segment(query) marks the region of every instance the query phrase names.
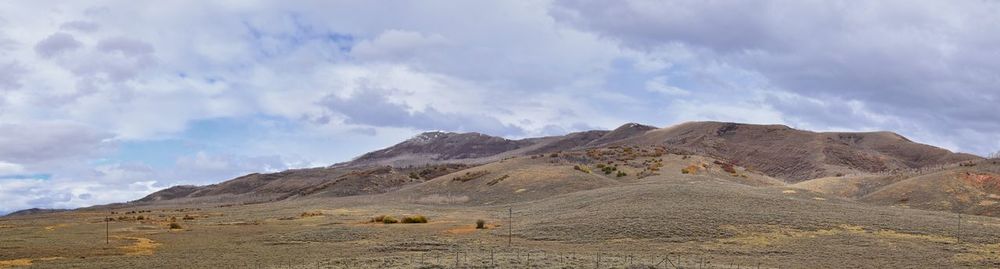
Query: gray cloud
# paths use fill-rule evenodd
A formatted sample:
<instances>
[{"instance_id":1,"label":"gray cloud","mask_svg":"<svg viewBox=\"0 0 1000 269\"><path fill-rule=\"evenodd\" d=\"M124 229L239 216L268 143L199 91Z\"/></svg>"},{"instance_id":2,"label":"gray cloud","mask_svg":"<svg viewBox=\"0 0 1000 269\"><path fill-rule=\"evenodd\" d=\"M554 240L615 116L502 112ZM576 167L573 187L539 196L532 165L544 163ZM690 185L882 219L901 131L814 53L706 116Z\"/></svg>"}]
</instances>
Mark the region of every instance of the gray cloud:
<instances>
[{"instance_id":1,"label":"gray cloud","mask_svg":"<svg viewBox=\"0 0 1000 269\"><path fill-rule=\"evenodd\" d=\"M815 104L775 103L774 107L813 126L872 127L909 131L913 133L927 132L938 138L952 137L953 130L965 128L995 141L1000 130L1000 113L994 112L1000 97L1000 90L996 86L1000 79L1000 55L995 51L1000 45L1000 19L993 15L1000 10L1000 3L987 1L936 2L928 1L831 2L827 1L645 1L601 2L566 0L557 2L551 14L564 23L598 33L636 50L652 52L672 44L681 44L697 54L700 62L722 62L762 75L774 89L820 102ZM858 103L850 103L858 101L868 114L906 119L907 123L870 121L856 112L842 113ZM959 146L963 150L983 153L995 146L987 139Z\"/></svg>"},{"instance_id":2,"label":"gray cloud","mask_svg":"<svg viewBox=\"0 0 1000 269\"><path fill-rule=\"evenodd\" d=\"M21 65L16 62L10 62L6 63L0 64L0 92L20 88L22 84L21 81L21 77L26 71ZM3 101L1 95L0 97L0 101Z\"/></svg>"},{"instance_id":3,"label":"gray cloud","mask_svg":"<svg viewBox=\"0 0 1000 269\"><path fill-rule=\"evenodd\" d=\"M429 106L421 111L415 111L405 104L399 104L391 102L386 97L391 91L368 89L358 92L347 98L342 98L335 96L328 96L321 101L322 105L334 112L344 115L347 123L373 126L414 128L420 130L476 131L497 135L519 135L525 132L521 129L512 125L505 124L490 116L473 112L465 114L441 112Z\"/></svg>"},{"instance_id":4,"label":"gray cloud","mask_svg":"<svg viewBox=\"0 0 1000 269\"><path fill-rule=\"evenodd\" d=\"M207 184L216 182L255 172L275 172L285 170L291 168L281 157L276 155L266 156L243 156L231 154L211 154L204 152L200 152L189 156L183 156L177 159L176 164L177 169L171 173L166 173L161 175L175 180L168 180L159 183L164 184L169 184L178 180L187 184Z\"/></svg>"},{"instance_id":5,"label":"gray cloud","mask_svg":"<svg viewBox=\"0 0 1000 269\"><path fill-rule=\"evenodd\" d=\"M145 42L129 38L121 37L115 37L100 40L97 45L97 49L106 53L113 53L117 52L129 57L134 57L145 56L153 53L154 49L153 46Z\"/></svg>"},{"instance_id":6,"label":"gray cloud","mask_svg":"<svg viewBox=\"0 0 1000 269\"><path fill-rule=\"evenodd\" d=\"M94 156L114 145L109 140L113 138L111 134L80 124L57 122L38 122L36 123L14 124L0 124L0 153L0 161L26 164L46 162L79 157Z\"/></svg>"},{"instance_id":7,"label":"gray cloud","mask_svg":"<svg viewBox=\"0 0 1000 269\"><path fill-rule=\"evenodd\" d=\"M82 47L82 43L76 40L72 35L65 33L55 33L38 42L34 48L36 53L40 56L47 58L55 56L66 51L71 51Z\"/></svg>"},{"instance_id":8,"label":"gray cloud","mask_svg":"<svg viewBox=\"0 0 1000 269\"><path fill-rule=\"evenodd\" d=\"M89 33L94 32L100 29L100 25L96 23L89 21L82 21L78 20L76 21L72 21L61 24L59 29L72 30Z\"/></svg>"}]
</instances>

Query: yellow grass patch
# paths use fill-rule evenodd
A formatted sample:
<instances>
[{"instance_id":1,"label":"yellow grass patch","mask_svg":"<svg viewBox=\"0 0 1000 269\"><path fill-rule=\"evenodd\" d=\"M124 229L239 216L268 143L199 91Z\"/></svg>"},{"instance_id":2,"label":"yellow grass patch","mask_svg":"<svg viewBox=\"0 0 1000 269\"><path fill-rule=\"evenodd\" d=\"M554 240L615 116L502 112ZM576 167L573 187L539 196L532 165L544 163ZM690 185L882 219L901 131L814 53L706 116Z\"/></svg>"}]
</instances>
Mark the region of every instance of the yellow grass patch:
<instances>
[{"instance_id":1,"label":"yellow grass patch","mask_svg":"<svg viewBox=\"0 0 1000 269\"><path fill-rule=\"evenodd\" d=\"M773 231L758 233L744 233L736 237L720 239L719 242L726 244L733 244L760 247L771 246L786 241L807 238L813 238L838 235L839 234L864 233L863 227L844 224L834 228L811 231L785 228L772 227ZM746 230L731 226L727 226L722 228L737 231Z\"/></svg>"},{"instance_id":2,"label":"yellow grass patch","mask_svg":"<svg viewBox=\"0 0 1000 269\"><path fill-rule=\"evenodd\" d=\"M363 213L363 211L361 210L350 209L344 208L340 208L332 210L332 213L336 215L345 216L351 215L357 213Z\"/></svg>"},{"instance_id":3,"label":"yellow grass patch","mask_svg":"<svg viewBox=\"0 0 1000 269\"><path fill-rule=\"evenodd\" d=\"M949 237L937 235L927 235L904 233L898 232L891 230L881 230L876 232L875 231L875 235L880 238L902 239L909 240L920 240L941 243L955 243L956 239L953 237Z\"/></svg>"},{"instance_id":4,"label":"yellow grass patch","mask_svg":"<svg viewBox=\"0 0 1000 269\"><path fill-rule=\"evenodd\" d=\"M528 190L526 189L522 189L524 188L520 189L519 189L514 192L516 193L520 193Z\"/></svg>"},{"instance_id":5,"label":"yellow grass patch","mask_svg":"<svg viewBox=\"0 0 1000 269\"><path fill-rule=\"evenodd\" d=\"M31 266L34 260L25 258L24 259L4 260L0 260L0 268L23 267ZM40 258L35 260L42 261L49 261L61 259L65 259L62 257L46 257Z\"/></svg>"},{"instance_id":6,"label":"yellow grass patch","mask_svg":"<svg viewBox=\"0 0 1000 269\"><path fill-rule=\"evenodd\" d=\"M820 197L813 197L814 200L823 201L827 200L827 199Z\"/></svg>"},{"instance_id":7,"label":"yellow grass patch","mask_svg":"<svg viewBox=\"0 0 1000 269\"><path fill-rule=\"evenodd\" d=\"M781 192L787 194L793 194L798 192L794 190L785 190Z\"/></svg>"},{"instance_id":8,"label":"yellow grass patch","mask_svg":"<svg viewBox=\"0 0 1000 269\"><path fill-rule=\"evenodd\" d=\"M15 267L28 266L32 265L32 259L16 259L12 260L0 260L0 268L6 268Z\"/></svg>"},{"instance_id":9,"label":"yellow grass patch","mask_svg":"<svg viewBox=\"0 0 1000 269\"><path fill-rule=\"evenodd\" d=\"M135 237L115 237L117 238L129 240L133 240L136 242L131 245L120 247L124 250L126 255L132 256L141 255L152 255L154 251L160 244L152 240L147 238Z\"/></svg>"},{"instance_id":10,"label":"yellow grass patch","mask_svg":"<svg viewBox=\"0 0 1000 269\"><path fill-rule=\"evenodd\" d=\"M954 257L955 260L961 262L968 262L977 263L987 261L993 261L1000 260L1000 252L996 251L1000 248L1000 243L996 244L966 244L967 253L957 253Z\"/></svg>"},{"instance_id":11,"label":"yellow grass patch","mask_svg":"<svg viewBox=\"0 0 1000 269\"><path fill-rule=\"evenodd\" d=\"M53 231L58 228L67 227L71 224L63 223L62 224L58 224L49 226L45 226L44 229L48 231Z\"/></svg>"}]
</instances>

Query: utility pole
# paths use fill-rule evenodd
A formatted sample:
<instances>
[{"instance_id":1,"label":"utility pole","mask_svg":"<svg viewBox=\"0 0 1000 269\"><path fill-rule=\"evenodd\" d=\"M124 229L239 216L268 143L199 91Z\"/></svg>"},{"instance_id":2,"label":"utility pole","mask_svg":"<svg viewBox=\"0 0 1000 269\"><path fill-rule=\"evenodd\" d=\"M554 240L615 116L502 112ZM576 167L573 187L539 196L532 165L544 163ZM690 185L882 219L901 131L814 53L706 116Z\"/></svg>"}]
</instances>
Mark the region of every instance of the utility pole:
<instances>
[{"instance_id":1,"label":"utility pole","mask_svg":"<svg viewBox=\"0 0 1000 269\"><path fill-rule=\"evenodd\" d=\"M957 233L956 235L958 244L961 244L961 220L962 214L960 213L958 213L958 218Z\"/></svg>"},{"instance_id":2,"label":"utility pole","mask_svg":"<svg viewBox=\"0 0 1000 269\"><path fill-rule=\"evenodd\" d=\"M509 222L508 229L509 227L508 240L508 247L510 248L512 245L512 207L509 207Z\"/></svg>"},{"instance_id":3,"label":"utility pole","mask_svg":"<svg viewBox=\"0 0 1000 269\"><path fill-rule=\"evenodd\" d=\"M109 230L110 220L110 213L107 218L106 216L105 223L106 221L106 244L110 244Z\"/></svg>"}]
</instances>

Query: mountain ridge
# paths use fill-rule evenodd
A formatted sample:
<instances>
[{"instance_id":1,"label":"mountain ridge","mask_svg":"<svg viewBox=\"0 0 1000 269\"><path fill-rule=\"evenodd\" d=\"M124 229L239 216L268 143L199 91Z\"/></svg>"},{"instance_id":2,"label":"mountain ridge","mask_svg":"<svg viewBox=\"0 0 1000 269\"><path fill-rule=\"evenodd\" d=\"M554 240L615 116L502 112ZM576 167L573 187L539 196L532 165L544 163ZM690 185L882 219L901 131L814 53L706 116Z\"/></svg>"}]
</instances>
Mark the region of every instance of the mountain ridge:
<instances>
[{"instance_id":1,"label":"mountain ridge","mask_svg":"<svg viewBox=\"0 0 1000 269\"><path fill-rule=\"evenodd\" d=\"M326 167L299 169L267 174L253 173L208 186L176 186L156 192L137 201L147 202L228 195L235 196L252 194L265 201L278 200L318 193L333 193L337 195L349 195L381 193L433 179L430 175L441 175L466 168L521 156L531 156L568 151L581 151L606 147L643 146L663 147L688 155L703 155L755 170L790 183L851 173L871 173L921 168L983 158L974 155L952 152L941 148L913 142L901 135L890 132L817 132L796 129L783 125L765 125L705 121L683 123L662 128L628 122L613 130L594 130L570 133L565 135L519 139L515 140L473 132L465 133L435 131L422 133L394 145L364 154L350 161Z\"/></svg>"}]
</instances>

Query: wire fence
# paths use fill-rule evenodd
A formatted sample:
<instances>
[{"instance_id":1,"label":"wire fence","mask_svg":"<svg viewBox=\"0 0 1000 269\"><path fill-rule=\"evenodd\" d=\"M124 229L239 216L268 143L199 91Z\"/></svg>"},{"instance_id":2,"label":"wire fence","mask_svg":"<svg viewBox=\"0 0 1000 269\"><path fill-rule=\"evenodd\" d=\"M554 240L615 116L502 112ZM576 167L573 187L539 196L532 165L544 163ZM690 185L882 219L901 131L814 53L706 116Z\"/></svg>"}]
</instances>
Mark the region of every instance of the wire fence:
<instances>
[{"instance_id":1,"label":"wire fence","mask_svg":"<svg viewBox=\"0 0 1000 269\"><path fill-rule=\"evenodd\" d=\"M575 268L625 268L634 269L653 268L676 269L689 268L693 269L736 268L752 269L767 268L779 268L772 265L765 265L760 262L724 260L711 257L651 252L602 252L598 251L580 252L561 252L546 250L535 250L496 248L489 249L462 249L442 251L428 251L393 254L377 257L358 257L334 259L319 265L328 268L419 268L423 269L438 268Z\"/></svg>"}]
</instances>

